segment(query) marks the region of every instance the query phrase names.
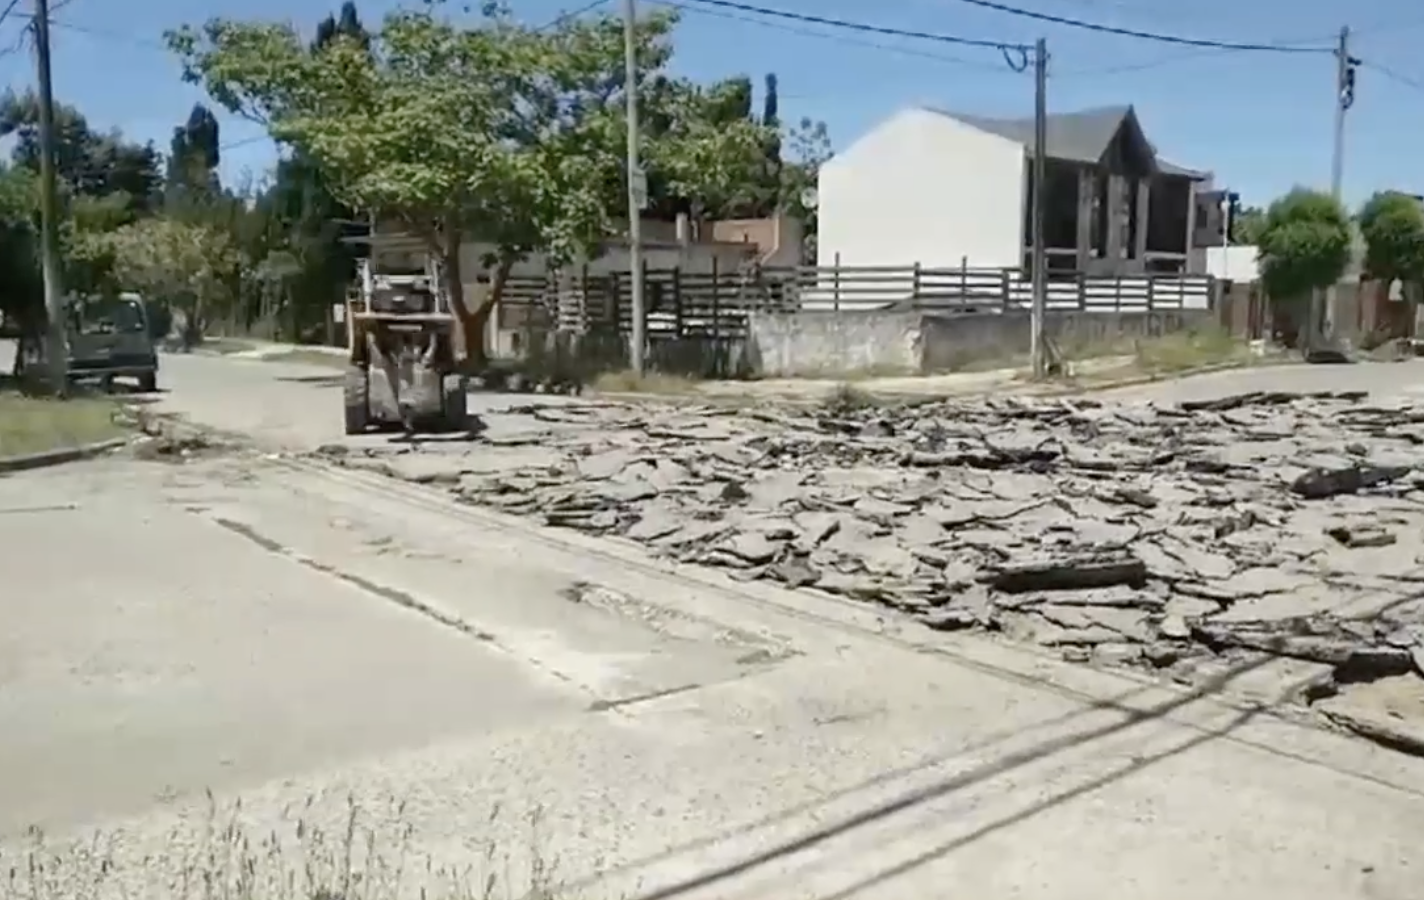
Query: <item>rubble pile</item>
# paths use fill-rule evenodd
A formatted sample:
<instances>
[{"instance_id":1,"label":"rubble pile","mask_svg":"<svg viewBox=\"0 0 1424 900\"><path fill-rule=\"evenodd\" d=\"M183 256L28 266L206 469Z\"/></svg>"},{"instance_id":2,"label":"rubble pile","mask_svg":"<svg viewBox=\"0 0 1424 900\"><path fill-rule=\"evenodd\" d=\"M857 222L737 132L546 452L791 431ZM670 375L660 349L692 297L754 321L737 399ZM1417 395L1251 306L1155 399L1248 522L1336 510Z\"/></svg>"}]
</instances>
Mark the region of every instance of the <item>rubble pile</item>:
<instances>
[{"instance_id":1,"label":"rubble pile","mask_svg":"<svg viewBox=\"0 0 1424 900\"><path fill-rule=\"evenodd\" d=\"M1424 407L1372 405L1361 395L1254 394L1172 407L1063 400L946 401L896 409L774 411L587 405L526 408L547 429L538 435L488 439L474 453L525 444L544 456L525 466L477 474L470 466L444 480L466 501L540 518L548 524L636 540L672 558L902 610L935 629L992 631L1055 649L1068 658L1161 669L1185 682L1199 678L1203 664L1261 652L1329 665L1341 681L1417 674L1424 665Z\"/></svg>"}]
</instances>

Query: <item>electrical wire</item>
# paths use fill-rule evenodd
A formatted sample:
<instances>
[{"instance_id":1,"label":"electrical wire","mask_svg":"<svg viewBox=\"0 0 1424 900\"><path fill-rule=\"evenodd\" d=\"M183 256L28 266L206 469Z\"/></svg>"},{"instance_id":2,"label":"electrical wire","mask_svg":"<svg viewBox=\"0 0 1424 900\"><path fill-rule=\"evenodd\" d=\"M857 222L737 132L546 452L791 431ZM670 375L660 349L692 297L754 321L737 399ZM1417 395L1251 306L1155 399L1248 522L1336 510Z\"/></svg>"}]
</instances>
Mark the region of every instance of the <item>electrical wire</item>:
<instances>
[{"instance_id":1,"label":"electrical wire","mask_svg":"<svg viewBox=\"0 0 1424 900\"><path fill-rule=\"evenodd\" d=\"M1150 70L1187 61L1208 58L1216 58L1239 51L1212 47L1210 48L1193 48L1180 53L1174 53L1153 59L1137 62L1117 64L1103 67L1089 67L1057 72L1056 77L1104 76L1130 73ZM1272 46L1295 46L1324 45L1337 39L1337 34L1321 35L1317 34L1307 38L1283 40L1270 42Z\"/></svg>"},{"instance_id":2,"label":"electrical wire","mask_svg":"<svg viewBox=\"0 0 1424 900\"><path fill-rule=\"evenodd\" d=\"M750 24L797 35L833 41L852 46L858 46L894 54L997 72L1004 71L999 65L915 48L858 38L847 32L824 31L800 27L787 22L757 18L749 15L741 15L721 9L697 8L675 0L649 0L654 4L701 16L705 16Z\"/></svg>"},{"instance_id":3,"label":"electrical wire","mask_svg":"<svg viewBox=\"0 0 1424 900\"><path fill-rule=\"evenodd\" d=\"M1010 15L1078 29L1159 43L1211 49L1252 52L1298 53L1310 54L1333 53L1333 47L1305 47L1265 43L1243 43L1197 38L1111 26L1079 19L1019 8L992 0L952 0L957 2Z\"/></svg>"},{"instance_id":4,"label":"electrical wire","mask_svg":"<svg viewBox=\"0 0 1424 900\"><path fill-rule=\"evenodd\" d=\"M1374 71L1399 84L1419 91L1424 92L1424 79L1409 76L1382 64L1368 60L1358 59L1354 61L1360 66Z\"/></svg>"},{"instance_id":5,"label":"electrical wire","mask_svg":"<svg viewBox=\"0 0 1424 900\"><path fill-rule=\"evenodd\" d=\"M15 10L20 0L11 0L0 13L0 24L3 24Z\"/></svg>"},{"instance_id":6,"label":"electrical wire","mask_svg":"<svg viewBox=\"0 0 1424 900\"><path fill-rule=\"evenodd\" d=\"M546 31L554 29L568 21L577 18L606 4L610 0L592 0L592 1L574 10L562 13L554 19L535 29L537 31Z\"/></svg>"},{"instance_id":7,"label":"electrical wire","mask_svg":"<svg viewBox=\"0 0 1424 900\"><path fill-rule=\"evenodd\" d=\"M1014 71L1022 72L1028 68L1031 46L1026 44L893 28L762 7L730 0L689 0L697 6L721 8L808 24L819 25L893 37L901 37L960 46L995 49L1001 52L1007 65Z\"/></svg>"}]
</instances>

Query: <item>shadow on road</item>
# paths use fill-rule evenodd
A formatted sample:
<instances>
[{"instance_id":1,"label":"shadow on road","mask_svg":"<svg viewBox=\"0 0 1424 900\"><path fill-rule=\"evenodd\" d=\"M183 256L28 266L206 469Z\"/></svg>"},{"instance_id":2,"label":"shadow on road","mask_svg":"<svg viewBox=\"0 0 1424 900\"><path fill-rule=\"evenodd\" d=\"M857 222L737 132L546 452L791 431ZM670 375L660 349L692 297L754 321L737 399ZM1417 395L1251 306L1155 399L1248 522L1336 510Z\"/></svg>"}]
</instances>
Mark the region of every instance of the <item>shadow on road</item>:
<instances>
[{"instance_id":1,"label":"shadow on road","mask_svg":"<svg viewBox=\"0 0 1424 900\"><path fill-rule=\"evenodd\" d=\"M283 376L275 376L274 380L281 383L306 384L318 387L334 387L343 385L344 378L343 374L320 374L318 375Z\"/></svg>"},{"instance_id":2,"label":"shadow on road","mask_svg":"<svg viewBox=\"0 0 1424 900\"><path fill-rule=\"evenodd\" d=\"M814 848L830 840L1056 755L1121 733L1135 726L1164 718L1177 710L1222 691L1231 682L1274 661L1275 657L1267 655L1228 670L1195 689L1144 710L1123 707L1118 699L1101 701L1061 718L1067 721L1107 707L1124 715L1116 722L1054 738L918 790L914 790L746 858L655 890L635 895L632 900L665 900L742 875L774 862ZM839 900L865 888L903 874L934 859L1134 773L1146 767L1229 734L1269 708L1267 704L1244 711L1219 728L1205 730L1169 750L1134 760L1130 765L1088 783L1057 794L862 881L825 900ZM891 780L896 775L882 775L864 785L856 786L808 807L821 806L875 783ZM681 847L645 861L618 868L623 870L676 856L695 847ZM909 767L911 772L945 762L967 750L961 747L952 754ZM1284 689L1275 703L1283 702L1307 686L1307 681ZM760 822L737 830L747 833L763 826ZM773 816L773 820L795 815L795 810ZM1035 730L1051 723L1038 723Z\"/></svg>"}]
</instances>

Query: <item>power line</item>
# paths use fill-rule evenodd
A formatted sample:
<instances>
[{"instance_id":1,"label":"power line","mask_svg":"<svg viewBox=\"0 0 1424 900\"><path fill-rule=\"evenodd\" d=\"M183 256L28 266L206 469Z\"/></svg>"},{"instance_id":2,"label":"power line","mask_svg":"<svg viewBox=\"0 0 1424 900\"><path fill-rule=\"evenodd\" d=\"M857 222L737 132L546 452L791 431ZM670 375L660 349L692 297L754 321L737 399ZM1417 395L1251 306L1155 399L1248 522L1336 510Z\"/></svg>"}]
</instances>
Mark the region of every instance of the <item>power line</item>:
<instances>
[{"instance_id":1,"label":"power line","mask_svg":"<svg viewBox=\"0 0 1424 900\"><path fill-rule=\"evenodd\" d=\"M1187 61L1209 58L1219 58L1225 55L1243 51L1211 47L1203 48L1197 47L1186 51L1139 62L1118 64L1104 67L1094 67L1056 72L1058 77L1096 76L1122 74L1150 70ZM1335 38L1334 34L1321 36L1317 34L1307 38L1273 41L1270 45L1283 47L1296 46L1320 45Z\"/></svg>"},{"instance_id":2,"label":"power line","mask_svg":"<svg viewBox=\"0 0 1424 900\"><path fill-rule=\"evenodd\" d=\"M1424 79L1416 78L1405 74L1379 63L1367 60L1357 59L1357 65L1372 70L1399 84L1419 91L1424 92Z\"/></svg>"},{"instance_id":3,"label":"power line","mask_svg":"<svg viewBox=\"0 0 1424 900\"><path fill-rule=\"evenodd\" d=\"M1068 17L1019 8L991 0L954 0L961 3L1010 15L1078 29L1160 43L1212 49L1254 52L1301 53L1317 54L1334 52L1331 47L1305 47L1264 43L1243 43L1197 38L1111 26Z\"/></svg>"},{"instance_id":4,"label":"power line","mask_svg":"<svg viewBox=\"0 0 1424 900\"><path fill-rule=\"evenodd\" d=\"M0 24L3 24L15 10L20 0L11 0L0 13Z\"/></svg>"},{"instance_id":5,"label":"power line","mask_svg":"<svg viewBox=\"0 0 1424 900\"><path fill-rule=\"evenodd\" d=\"M1032 47L1022 43L973 38L880 26L762 7L730 0L690 0L697 5L722 8L809 24L820 25L887 36L909 38L956 45L1027 53Z\"/></svg>"},{"instance_id":6,"label":"power line","mask_svg":"<svg viewBox=\"0 0 1424 900\"><path fill-rule=\"evenodd\" d=\"M741 15L721 9L701 9L673 0L650 0L655 4L698 15L745 23L780 31L786 33L832 41L852 46L858 46L890 53L955 65L959 65L999 72L1004 71L999 65L970 59L856 37L849 33L817 30L801 27L787 22L757 18L749 15Z\"/></svg>"},{"instance_id":7,"label":"power line","mask_svg":"<svg viewBox=\"0 0 1424 900\"><path fill-rule=\"evenodd\" d=\"M568 21L577 18L606 4L610 0L592 0L592 1L574 10L562 13L552 20L534 29L538 31L546 31L554 29Z\"/></svg>"}]
</instances>

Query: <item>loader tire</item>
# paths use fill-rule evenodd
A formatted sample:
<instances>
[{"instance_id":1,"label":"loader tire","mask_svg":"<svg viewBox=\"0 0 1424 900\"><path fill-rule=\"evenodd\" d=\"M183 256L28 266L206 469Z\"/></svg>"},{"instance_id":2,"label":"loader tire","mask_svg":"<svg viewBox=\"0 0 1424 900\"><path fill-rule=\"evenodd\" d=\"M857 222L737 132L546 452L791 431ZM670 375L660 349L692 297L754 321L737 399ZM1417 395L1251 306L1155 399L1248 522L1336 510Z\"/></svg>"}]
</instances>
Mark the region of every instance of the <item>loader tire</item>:
<instances>
[{"instance_id":1,"label":"loader tire","mask_svg":"<svg viewBox=\"0 0 1424 900\"><path fill-rule=\"evenodd\" d=\"M366 433L370 424L369 405L369 379L366 370L362 366L348 365L344 375L345 435L360 435Z\"/></svg>"},{"instance_id":2,"label":"loader tire","mask_svg":"<svg viewBox=\"0 0 1424 900\"><path fill-rule=\"evenodd\" d=\"M468 408L468 382L464 375L446 375L442 382L442 430L451 433L466 432L470 430L470 418Z\"/></svg>"}]
</instances>

